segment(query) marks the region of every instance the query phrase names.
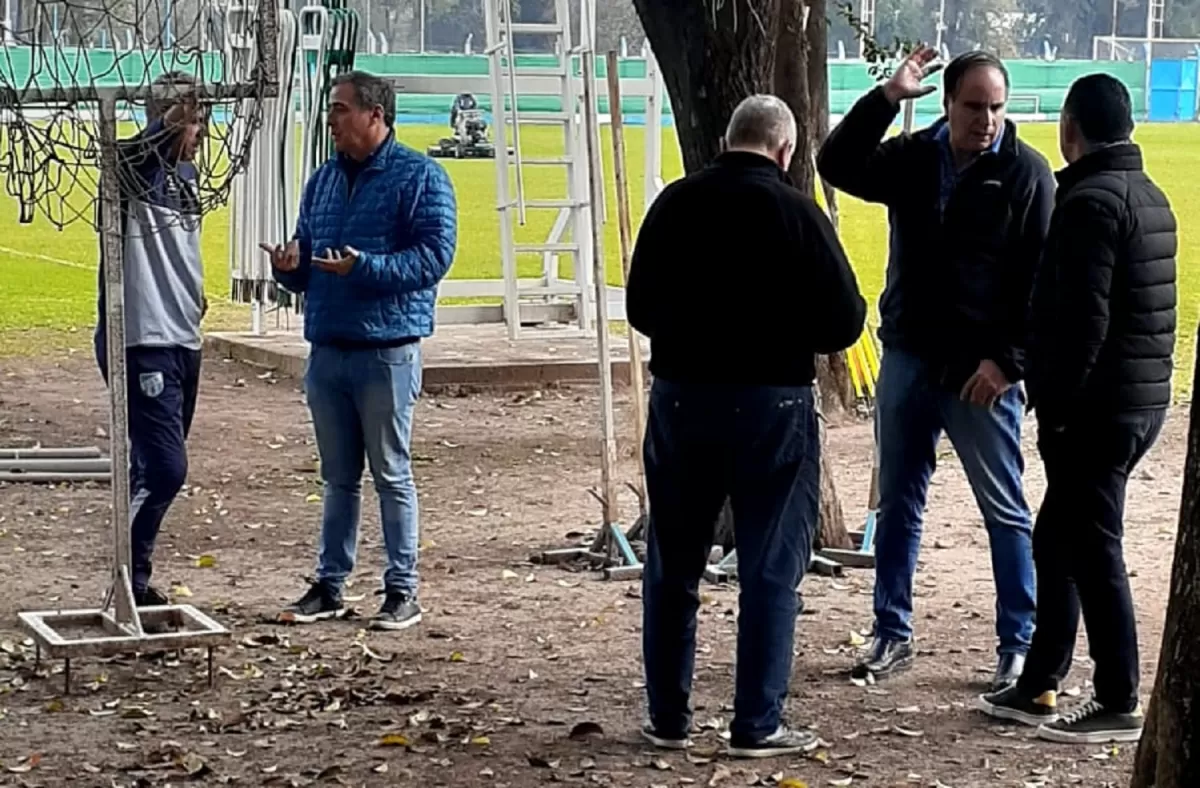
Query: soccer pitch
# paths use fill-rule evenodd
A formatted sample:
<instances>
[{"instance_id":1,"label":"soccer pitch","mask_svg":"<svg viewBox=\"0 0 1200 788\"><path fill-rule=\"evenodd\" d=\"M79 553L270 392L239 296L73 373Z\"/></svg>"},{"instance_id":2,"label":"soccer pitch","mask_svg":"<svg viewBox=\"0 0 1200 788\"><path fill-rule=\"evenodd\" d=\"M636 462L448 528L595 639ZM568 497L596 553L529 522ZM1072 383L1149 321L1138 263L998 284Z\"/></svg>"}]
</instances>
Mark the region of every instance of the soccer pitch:
<instances>
[{"instance_id":1,"label":"soccer pitch","mask_svg":"<svg viewBox=\"0 0 1200 788\"><path fill-rule=\"evenodd\" d=\"M81 224L59 232L41 216L31 224L19 224L16 199L5 194L0 201L0 355L33 354L48 350L86 346L95 318L98 243L94 231ZM1200 215L1200 124L1164 124L1140 126L1135 137L1145 150L1148 169L1170 196L1180 223L1179 286L1179 330L1177 388L1182 392L1190 388L1200 289L1200 276L1192 266L1200 260L1200 236L1194 231ZM459 244L451 278L500 278L498 214L495 209L495 174L492 160L443 160L455 184L459 207ZM841 235L865 295L874 308L883 285L888 232L883 209L841 196L841 201ZM229 211L223 208L206 217L203 238L208 290L213 306L208 322L210 328L241 329L249 326L248 307L229 304ZM603 244L611 282L619 282L620 268L610 140L606 131L603 141L610 210ZM565 174L561 168L527 167L524 173L527 199L560 198L565 195ZM643 129L628 126L626 136L631 201L639 217L643 191ZM522 127L522 149L527 156L553 156L562 152L561 133L543 126ZM1054 124L1026 124L1020 130L1022 137L1046 154L1054 166L1061 166ZM529 210L526 225L517 229L517 242L544 241L553 223L554 211ZM443 127L401 126L396 129L399 140L421 151L447 132ZM664 131L664 178L671 181L683 172L673 128ZM730 276L755 276L752 261L730 260ZM521 276L534 276L540 272L541 258L530 256L520 259ZM274 243L283 239L255 239Z\"/></svg>"}]
</instances>

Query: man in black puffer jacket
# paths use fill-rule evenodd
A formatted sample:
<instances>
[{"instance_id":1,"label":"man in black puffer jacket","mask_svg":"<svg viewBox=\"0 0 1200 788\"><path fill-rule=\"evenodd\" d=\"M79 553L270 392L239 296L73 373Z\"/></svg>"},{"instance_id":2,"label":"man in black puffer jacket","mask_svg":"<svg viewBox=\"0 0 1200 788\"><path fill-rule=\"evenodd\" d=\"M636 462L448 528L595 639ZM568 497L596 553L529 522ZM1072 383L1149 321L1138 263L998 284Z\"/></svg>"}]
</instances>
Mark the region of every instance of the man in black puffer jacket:
<instances>
[{"instance_id":1,"label":"man in black puffer jacket","mask_svg":"<svg viewBox=\"0 0 1200 788\"><path fill-rule=\"evenodd\" d=\"M1034 533L1038 610L1037 627L1023 675L1014 688L981 698L980 709L994 717L1039 725L1039 737L1072 744L1138 740L1143 727L1138 698L1139 665L1134 611L1122 550L1125 487L1130 473L1158 436L1170 401L1176 322L1176 221L1167 198L1144 172L1141 151L1129 140L1134 126L1129 93L1118 80L1097 73L1074 83L1063 108L1060 142L1068 167L1059 174L1059 189L1045 256L1034 285L1034 338L1030 350L1030 397L1039 419L1039 443L1049 483ZM1071 664L1081 608L1095 665L1095 696L1072 714L1058 718L1055 695Z\"/></svg>"}]
</instances>

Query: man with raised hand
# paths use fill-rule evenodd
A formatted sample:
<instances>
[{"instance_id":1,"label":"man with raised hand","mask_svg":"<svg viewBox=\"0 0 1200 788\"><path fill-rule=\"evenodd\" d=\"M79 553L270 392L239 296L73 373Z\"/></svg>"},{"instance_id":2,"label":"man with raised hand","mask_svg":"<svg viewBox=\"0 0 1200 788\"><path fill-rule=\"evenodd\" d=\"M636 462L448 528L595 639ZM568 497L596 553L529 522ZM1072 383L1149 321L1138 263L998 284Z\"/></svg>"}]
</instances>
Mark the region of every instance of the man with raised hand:
<instances>
[{"instance_id":1,"label":"man with raised hand","mask_svg":"<svg viewBox=\"0 0 1200 788\"><path fill-rule=\"evenodd\" d=\"M448 271L455 252L457 232L456 199L448 175L438 163L394 140L395 96L389 82L357 70L335 78L329 101L329 124L337 154L314 173L305 188L294 238L286 247L262 246L272 256L275 279L286 289L305 296L304 333L311 346L304 386L314 425L324 486L323 519L316 577L305 594L282 613L283 620L305 623L344 616L343 588L356 563L364 457L371 470L378 496L387 561L381 593L386 597L371 624L376 629L401 630L419 623L422 613L418 600L418 503L410 450L413 410L421 388L421 339L433 333L437 286Z\"/></svg>"},{"instance_id":2,"label":"man with raised hand","mask_svg":"<svg viewBox=\"0 0 1200 788\"><path fill-rule=\"evenodd\" d=\"M997 595L996 620L999 656L992 687L1001 688L1017 680L1033 634L1035 583L1031 544L1031 517L1022 486L1021 432L1025 401L1022 381L1032 281L1049 223L1055 183L1046 160L1018 138L1016 125L1005 117L1010 80L1002 62L986 52L970 52L957 57L944 69L944 116L929 128L884 139L903 103L934 92L924 80L938 69L935 50L924 46L907 57L888 80L859 100L822 146L817 163L824 180L858 198L888 206L891 235L886 287L881 300L883 354L876 405L880 506L876 540L875 636L867 655L851 672L856 680L881 679L911 667L915 654L912 638L913 587L928 489L942 432L949 436L963 465L988 530Z\"/></svg>"},{"instance_id":3,"label":"man with raised hand","mask_svg":"<svg viewBox=\"0 0 1200 788\"><path fill-rule=\"evenodd\" d=\"M632 326L650 339L653 380L644 450L650 508L644 588L643 646L650 719L642 733L653 745L674 750L689 747L691 691L700 582L713 541L715 524L726 498L731 501L738 554L740 592L735 700L729 751L735 757L758 758L800 752L817 745L809 730L789 727L782 718L791 672L798 586L810 561L818 512L819 480L819 434L813 396L815 354L839 352L861 336L867 308L835 231L812 197L794 188L786 173L795 149L798 129L789 107L776 96L748 97L734 112L725 134L725 152L710 166L668 186L651 206L638 236L627 287L627 315Z\"/></svg>"},{"instance_id":4,"label":"man with raised hand","mask_svg":"<svg viewBox=\"0 0 1200 788\"><path fill-rule=\"evenodd\" d=\"M167 596L150 584L156 540L167 512L186 481L188 470L187 440L195 412L200 379L202 349L201 322L207 310L200 242L201 210L198 194L198 174L194 161L207 129L207 113L194 96L195 79L181 72L167 72L154 81L152 98L146 102L146 128L117 145L121 248L124 274L125 343L130 453L131 581L135 604L144 607L169 604ZM104 260L99 271L98 321L94 336L95 357L106 383L109 379Z\"/></svg>"},{"instance_id":5,"label":"man with raised hand","mask_svg":"<svg viewBox=\"0 0 1200 788\"><path fill-rule=\"evenodd\" d=\"M990 716L1039 726L1038 736L1053 741L1084 744L1137 741L1144 725L1137 692L1140 672L1135 614L1122 547L1126 485L1131 472L1157 439L1170 404L1176 325L1177 222L1167 198L1145 172L1140 147L1131 141L1134 123L1129 92L1119 80L1097 73L1074 82L1067 96L1060 117L1060 148L1068 166L1058 174L1059 193L1046 251L1034 288L1034 333L1030 351L1030 396L1038 418L1039 446L1049 482L1034 532L1034 553L1038 575L1038 622L1028 660L1016 687L981 697L978 707ZM1058 720L1057 691L1070 670L1081 611L1094 664L1094 697Z\"/></svg>"}]
</instances>

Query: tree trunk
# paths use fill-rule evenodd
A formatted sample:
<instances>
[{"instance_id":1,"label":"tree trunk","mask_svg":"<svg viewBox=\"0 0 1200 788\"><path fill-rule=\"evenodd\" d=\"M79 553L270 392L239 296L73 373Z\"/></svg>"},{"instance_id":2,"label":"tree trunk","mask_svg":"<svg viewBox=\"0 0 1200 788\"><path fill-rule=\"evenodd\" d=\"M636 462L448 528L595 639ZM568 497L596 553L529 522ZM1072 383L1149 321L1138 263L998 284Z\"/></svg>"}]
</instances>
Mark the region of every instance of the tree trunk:
<instances>
[{"instance_id":1,"label":"tree trunk","mask_svg":"<svg viewBox=\"0 0 1200 788\"><path fill-rule=\"evenodd\" d=\"M815 145L828 130L828 97L826 0L632 0L660 66L672 104L685 170L691 174L710 163L720 150L721 139L734 107L749 95L774 92L788 103L797 119L799 138L790 174L799 188L815 196ZM821 493L818 547L846 547L852 545L826 457L825 441L821 442ZM837 363L824 365L835 371L825 401L837 411L853 400L848 387L848 370L843 357L839 366L846 374L839 376ZM815 119L814 106L819 107L821 117Z\"/></svg>"},{"instance_id":2,"label":"tree trunk","mask_svg":"<svg viewBox=\"0 0 1200 788\"><path fill-rule=\"evenodd\" d=\"M754 93L770 92L775 62L775 41L779 18L779 0L633 0L646 35L660 65L673 110L685 171L691 174L709 164L718 153L725 128L734 108L741 100Z\"/></svg>"},{"instance_id":3,"label":"tree trunk","mask_svg":"<svg viewBox=\"0 0 1200 788\"><path fill-rule=\"evenodd\" d=\"M1191 404L1187 455L1184 473L1180 515L1168 605L1156 680L1145 727L1138 751L1131 788L1193 788L1200 785L1200 729L1195 722L1200 706L1200 649L1196 648L1200 640L1200 400L1194 397ZM1193 392L1200 391L1200 368L1198 364L1194 377Z\"/></svg>"}]
</instances>

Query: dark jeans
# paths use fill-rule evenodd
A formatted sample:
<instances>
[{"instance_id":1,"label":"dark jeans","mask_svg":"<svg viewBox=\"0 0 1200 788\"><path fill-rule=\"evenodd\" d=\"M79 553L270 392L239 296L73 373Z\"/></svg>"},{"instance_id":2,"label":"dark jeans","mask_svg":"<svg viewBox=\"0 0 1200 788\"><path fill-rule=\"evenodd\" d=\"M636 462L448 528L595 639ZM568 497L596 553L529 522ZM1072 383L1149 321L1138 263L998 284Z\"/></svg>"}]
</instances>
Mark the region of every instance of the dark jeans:
<instances>
[{"instance_id":1,"label":"dark jeans","mask_svg":"<svg viewBox=\"0 0 1200 788\"><path fill-rule=\"evenodd\" d=\"M690 727L690 703L700 582L713 539L715 524L727 496L732 504L740 584L735 705L731 734L736 741L753 741L775 732L780 723L791 669L798 586L810 559L818 511L819 438L811 387L782 388L682 385L656 380L652 390L644 450L650 509L644 588L644 656L651 723L661 735L680 735Z\"/></svg>"},{"instance_id":2,"label":"dark jeans","mask_svg":"<svg viewBox=\"0 0 1200 788\"><path fill-rule=\"evenodd\" d=\"M1165 409L1124 414L1105 420L1093 419L1059 430L1049 427L1039 429L1039 447L1047 473L1047 489L1034 531L1034 552L1038 581L1037 627L1019 687L1034 696L1057 688L1070 670L1081 610L1095 667L1095 698L1110 711L1129 712L1138 706L1139 665L1135 615L1122 549L1125 495L1128 476L1157 438L1165 419Z\"/></svg>"},{"instance_id":3,"label":"dark jeans","mask_svg":"<svg viewBox=\"0 0 1200 788\"><path fill-rule=\"evenodd\" d=\"M133 347L126 352L130 449L131 531L132 565L130 569L134 593L143 593L150 581L155 543L166 513L186 480L188 465L186 442L195 413L201 366L201 351L178 347ZM107 384L108 379L107 360L103 338L96 341L97 362Z\"/></svg>"},{"instance_id":4,"label":"dark jeans","mask_svg":"<svg viewBox=\"0 0 1200 788\"><path fill-rule=\"evenodd\" d=\"M917 356L889 347L882 357L875 416L877 444L880 457L879 482L880 503L875 547L876 563L874 602L876 635L902 641L912 638L913 586L918 561L928 487L936 465L938 443L943 432L948 436L964 469L988 532L996 594L996 626L999 653L1026 653L1033 633L1035 613L1035 576L1031 544L1032 518L1023 493L1022 475L1021 432L1025 401L1022 387L1012 386L990 409L962 401L959 391L939 384L933 368Z\"/></svg>"}]
</instances>

